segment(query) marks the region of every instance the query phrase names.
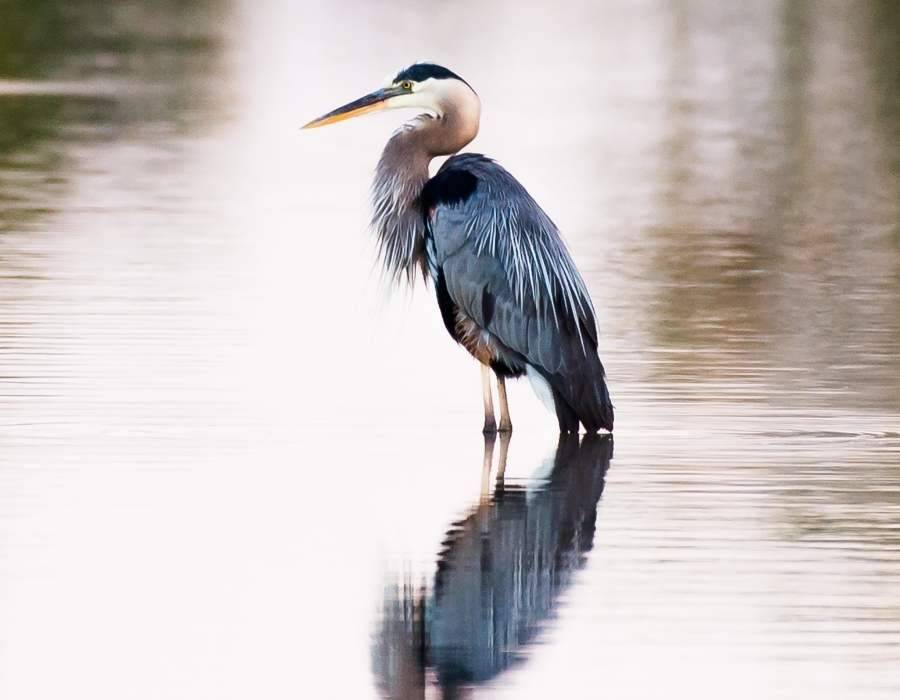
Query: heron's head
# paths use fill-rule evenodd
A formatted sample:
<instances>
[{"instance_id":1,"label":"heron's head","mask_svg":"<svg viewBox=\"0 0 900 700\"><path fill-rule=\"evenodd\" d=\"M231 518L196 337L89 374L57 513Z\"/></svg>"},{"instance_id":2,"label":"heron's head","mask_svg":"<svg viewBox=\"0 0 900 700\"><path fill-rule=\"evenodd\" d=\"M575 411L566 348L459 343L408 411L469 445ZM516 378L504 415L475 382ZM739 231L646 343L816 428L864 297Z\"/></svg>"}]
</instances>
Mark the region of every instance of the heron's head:
<instances>
[{"instance_id":1,"label":"heron's head","mask_svg":"<svg viewBox=\"0 0 900 700\"><path fill-rule=\"evenodd\" d=\"M306 124L303 129L320 127L372 112L388 109L407 108L416 108L435 118L441 119L451 117L458 129L471 132L469 140L477 133L480 110L480 101L471 86L455 73L439 65L428 63L416 63L402 70L389 80L386 85L364 96L338 108Z\"/></svg>"}]
</instances>

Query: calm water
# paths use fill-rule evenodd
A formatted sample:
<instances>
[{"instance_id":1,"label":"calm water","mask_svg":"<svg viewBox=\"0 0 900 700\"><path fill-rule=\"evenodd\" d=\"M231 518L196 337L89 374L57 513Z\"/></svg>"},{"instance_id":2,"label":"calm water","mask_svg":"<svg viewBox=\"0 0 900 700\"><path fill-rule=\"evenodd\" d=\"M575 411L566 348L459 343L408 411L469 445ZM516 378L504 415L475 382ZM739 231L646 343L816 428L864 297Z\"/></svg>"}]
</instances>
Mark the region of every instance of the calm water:
<instances>
[{"instance_id":1,"label":"calm water","mask_svg":"<svg viewBox=\"0 0 900 700\"><path fill-rule=\"evenodd\" d=\"M571 3L564 10L499 0L448 4L213 0L104 3L2 0L0 14L0 690L3 698L600 698L897 698L900 694L900 14L894 1L761 1L730 9L715 1ZM510 442L483 443L478 369L446 337L429 291L393 294L381 283L366 230L368 181L384 140L403 117L395 112L308 134L299 124L376 86L385 75L421 57L444 62L476 86L484 105L482 132L472 148L495 156L520 178L561 226L599 307L602 353L617 406L616 439L558 440L553 423L525 384L510 389L515 432Z\"/></svg>"}]
</instances>

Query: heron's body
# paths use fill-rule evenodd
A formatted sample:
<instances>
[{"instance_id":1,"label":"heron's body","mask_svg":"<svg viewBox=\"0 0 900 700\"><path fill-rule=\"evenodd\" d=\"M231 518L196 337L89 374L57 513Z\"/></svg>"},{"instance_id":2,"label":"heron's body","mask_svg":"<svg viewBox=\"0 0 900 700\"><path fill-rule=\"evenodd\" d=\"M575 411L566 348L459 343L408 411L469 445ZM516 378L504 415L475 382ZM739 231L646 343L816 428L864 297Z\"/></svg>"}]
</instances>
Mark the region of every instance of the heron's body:
<instances>
[{"instance_id":1,"label":"heron's body","mask_svg":"<svg viewBox=\"0 0 900 700\"><path fill-rule=\"evenodd\" d=\"M452 155L431 179L428 166L435 156L455 154L477 135L481 104L472 89L456 75L433 64L417 64L399 73L379 98L381 103L424 107L434 114L421 114L396 132L387 144L378 165L373 187L374 225L386 269L393 277L411 279L420 271L433 284L443 321L450 335L483 365L496 373L501 401L501 429L510 429L504 379L528 375L539 394L553 406L562 432L576 432L580 422L590 433L601 428L613 430L613 411L597 351L596 319L587 289L564 245L555 225L514 177L491 159L477 154ZM312 123L317 125L370 109L375 102L369 95ZM495 426L489 384L485 392L486 431Z\"/></svg>"}]
</instances>

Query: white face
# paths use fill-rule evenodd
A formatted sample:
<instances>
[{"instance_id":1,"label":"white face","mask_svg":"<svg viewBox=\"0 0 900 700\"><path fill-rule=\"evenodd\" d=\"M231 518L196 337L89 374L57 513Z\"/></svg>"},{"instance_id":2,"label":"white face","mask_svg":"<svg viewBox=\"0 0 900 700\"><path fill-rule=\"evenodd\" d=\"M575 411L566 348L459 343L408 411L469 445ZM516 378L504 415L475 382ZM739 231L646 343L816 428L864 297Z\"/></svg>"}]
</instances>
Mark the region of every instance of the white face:
<instances>
[{"instance_id":1,"label":"white face","mask_svg":"<svg viewBox=\"0 0 900 700\"><path fill-rule=\"evenodd\" d=\"M451 78L434 79L430 78L420 82L412 81L390 82L387 87L398 87L412 90L407 93L389 98L385 103L387 108L416 108L425 111L435 117L440 118L451 108L464 113L468 117L476 119L480 116L480 102L476 94L462 81Z\"/></svg>"}]
</instances>

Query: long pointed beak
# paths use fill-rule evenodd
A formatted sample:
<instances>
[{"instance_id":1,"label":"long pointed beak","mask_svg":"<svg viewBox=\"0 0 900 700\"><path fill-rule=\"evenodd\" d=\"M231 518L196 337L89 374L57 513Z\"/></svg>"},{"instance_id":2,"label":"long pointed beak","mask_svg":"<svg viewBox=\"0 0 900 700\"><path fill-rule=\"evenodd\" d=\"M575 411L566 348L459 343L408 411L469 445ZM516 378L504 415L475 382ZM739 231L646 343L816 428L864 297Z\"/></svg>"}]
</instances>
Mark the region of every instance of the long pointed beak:
<instances>
[{"instance_id":1,"label":"long pointed beak","mask_svg":"<svg viewBox=\"0 0 900 700\"><path fill-rule=\"evenodd\" d=\"M321 127L368 113L384 109L389 98L402 93L394 88L386 88L377 90L338 108L304 125L301 129L307 129Z\"/></svg>"}]
</instances>

